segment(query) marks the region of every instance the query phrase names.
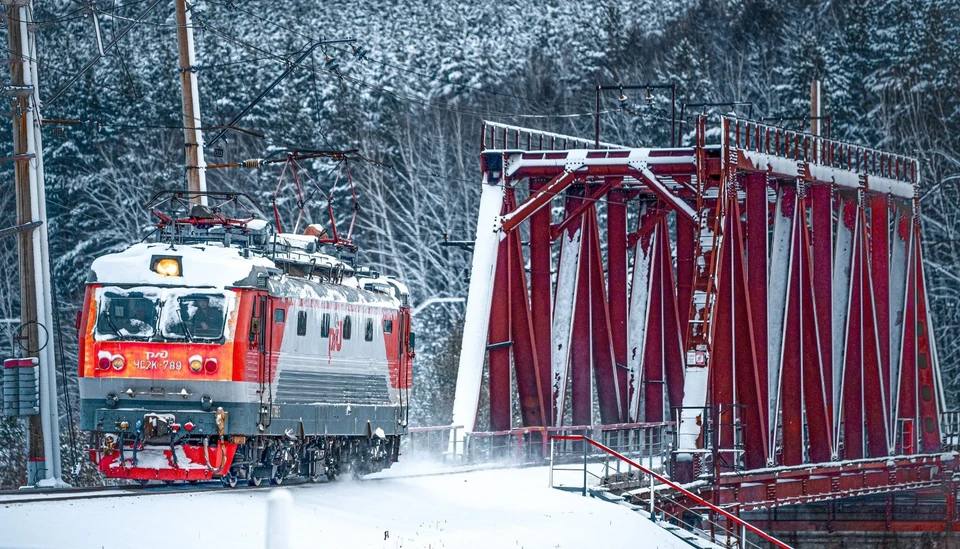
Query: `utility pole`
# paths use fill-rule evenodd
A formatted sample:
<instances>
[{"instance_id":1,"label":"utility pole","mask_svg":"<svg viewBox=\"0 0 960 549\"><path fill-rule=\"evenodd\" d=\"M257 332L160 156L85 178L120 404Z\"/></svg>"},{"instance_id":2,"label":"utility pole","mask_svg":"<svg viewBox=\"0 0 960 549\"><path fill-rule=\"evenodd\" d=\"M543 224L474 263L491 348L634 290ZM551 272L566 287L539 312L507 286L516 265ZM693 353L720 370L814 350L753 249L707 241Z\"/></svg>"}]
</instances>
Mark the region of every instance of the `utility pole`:
<instances>
[{"instance_id":1,"label":"utility pole","mask_svg":"<svg viewBox=\"0 0 960 549\"><path fill-rule=\"evenodd\" d=\"M184 129L185 162L187 185L189 193L206 192L205 170L207 165L204 160L198 85L195 69L195 55L192 19L186 0L175 0L176 12L180 78L182 89L182 117ZM206 205L206 196L195 196L194 203Z\"/></svg>"},{"instance_id":2,"label":"utility pole","mask_svg":"<svg viewBox=\"0 0 960 549\"><path fill-rule=\"evenodd\" d=\"M21 299L21 325L18 335L20 347L28 357L35 357L39 360L40 414L29 417L29 441L28 484L35 486L64 486L61 470L55 360L53 340L53 322L41 133L40 128L38 77L35 28L31 0L0 0L5 7L11 80L4 90L11 99L11 111L13 122L13 153L17 215L17 225L25 228L18 232L19 268Z\"/></svg>"},{"instance_id":3,"label":"utility pole","mask_svg":"<svg viewBox=\"0 0 960 549\"><path fill-rule=\"evenodd\" d=\"M811 123L811 134L817 136L821 136L822 124L821 89L821 83L819 79L814 79L811 84L810 97L811 111L810 115Z\"/></svg>"}]
</instances>

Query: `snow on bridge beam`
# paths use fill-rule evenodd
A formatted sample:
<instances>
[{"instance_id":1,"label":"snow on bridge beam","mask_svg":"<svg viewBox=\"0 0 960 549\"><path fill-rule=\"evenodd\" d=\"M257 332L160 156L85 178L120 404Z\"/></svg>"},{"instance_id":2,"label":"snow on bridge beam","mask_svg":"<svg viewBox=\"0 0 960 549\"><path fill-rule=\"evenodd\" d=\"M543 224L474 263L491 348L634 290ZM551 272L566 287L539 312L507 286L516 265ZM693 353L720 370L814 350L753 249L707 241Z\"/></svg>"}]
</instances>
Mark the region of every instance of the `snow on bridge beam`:
<instances>
[{"instance_id":1,"label":"snow on bridge beam","mask_svg":"<svg viewBox=\"0 0 960 549\"><path fill-rule=\"evenodd\" d=\"M451 435L461 440L451 439L451 448L462 452L464 431L470 432L474 430L480 394L493 288L494 275L501 235L496 229L504 197L498 166L489 166L483 177L467 302L466 306L455 396L452 415L453 424L464 426L464 430L457 430Z\"/></svg>"}]
</instances>

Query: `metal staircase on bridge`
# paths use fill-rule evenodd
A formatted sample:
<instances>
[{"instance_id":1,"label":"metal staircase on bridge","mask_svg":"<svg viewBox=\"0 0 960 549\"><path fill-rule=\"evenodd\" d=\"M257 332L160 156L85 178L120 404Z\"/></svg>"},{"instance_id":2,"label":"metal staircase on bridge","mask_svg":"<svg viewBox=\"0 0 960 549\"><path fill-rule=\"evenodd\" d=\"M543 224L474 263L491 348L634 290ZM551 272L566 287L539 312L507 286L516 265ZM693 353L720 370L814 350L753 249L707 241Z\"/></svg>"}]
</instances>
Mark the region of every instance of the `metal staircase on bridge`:
<instances>
[{"instance_id":1,"label":"metal staircase on bridge","mask_svg":"<svg viewBox=\"0 0 960 549\"><path fill-rule=\"evenodd\" d=\"M786 544L726 509L713 504L647 466L609 447L583 435L557 435L551 437L550 480L551 487L577 490L586 495L627 506L651 520L658 526L693 547L701 548L730 547L748 548L768 545L779 548L790 548ZM582 467L582 486L558 486L555 482L555 472L577 470L557 467L557 443L579 445L573 452L583 456ZM606 484L612 476L606 460L614 460L617 477L634 479L641 487L632 493L611 491ZM598 487L590 487L587 479L592 476L602 482ZM755 543L748 533L763 544ZM601 466L605 474L598 474ZM621 470L621 463L627 469ZM592 464L596 471L590 471Z\"/></svg>"}]
</instances>

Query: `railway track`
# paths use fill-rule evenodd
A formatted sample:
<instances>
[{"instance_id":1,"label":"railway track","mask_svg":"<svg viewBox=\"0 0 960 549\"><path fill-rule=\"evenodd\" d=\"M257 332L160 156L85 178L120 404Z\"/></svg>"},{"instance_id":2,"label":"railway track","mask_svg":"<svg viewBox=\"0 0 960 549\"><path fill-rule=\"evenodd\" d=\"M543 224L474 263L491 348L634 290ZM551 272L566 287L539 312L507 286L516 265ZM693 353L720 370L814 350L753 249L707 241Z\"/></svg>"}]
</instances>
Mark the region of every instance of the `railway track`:
<instances>
[{"instance_id":1,"label":"railway track","mask_svg":"<svg viewBox=\"0 0 960 549\"><path fill-rule=\"evenodd\" d=\"M142 486L137 485L62 489L30 489L0 492L0 506L17 505L29 503L37 503L99 498L111 498L156 495L185 494L232 490L268 490L274 486L238 486L232 489L225 488L220 481L211 481L194 484L182 483L169 485L161 484ZM301 482L290 481L291 486Z\"/></svg>"},{"instance_id":2,"label":"railway track","mask_svg":"<svg viewBox=\"0 0 960 549\"><path fill-rule=\"evenodd\" d=\"M208 481L194 484L188 483L110 486L58 489L30 489L0 491L0 507L33 503L54 502L98 498L116 498L154 495L191 494L213 492L233 493L239 491L268 491L279 486L271 485L255 486L239 485L234 488L227 488L219 481ZM377 482L392 480L441 476L466 473L484 470L538 466L536 465L479 465L438 471L385 476L379 477L375 476L357 479L361 482ZM315 483L305 479L286 479L281 486L288 487L306 487L326 484L337 481L322 480Z\"/></svg>"}]
</instances>

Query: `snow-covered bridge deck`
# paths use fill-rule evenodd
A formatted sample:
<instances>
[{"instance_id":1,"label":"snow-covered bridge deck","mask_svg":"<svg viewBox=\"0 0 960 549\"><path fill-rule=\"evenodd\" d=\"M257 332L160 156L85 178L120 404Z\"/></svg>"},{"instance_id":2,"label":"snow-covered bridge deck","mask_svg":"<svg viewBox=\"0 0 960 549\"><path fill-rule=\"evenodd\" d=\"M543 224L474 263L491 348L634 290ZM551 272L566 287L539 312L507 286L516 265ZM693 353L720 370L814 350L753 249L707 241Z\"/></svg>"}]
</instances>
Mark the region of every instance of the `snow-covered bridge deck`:
<instances>
[{"instance_id":1,"label":"snow-covered bridge deck","mask_svg":"<svg viewBox=\"0 0 960 549\"><path fill-rule=\"evenodd\" d=\"M457 471L430 464L409 462L365 480L344 480L321 485L302 484L288 487L295 501L289 530L292 547L382 548L539 547L631 547L643 539L646 547L687 547L682 542L624 506L548 488L546 467ZM169 493L117 498L109 497L64 501L22 503L0 502L0 547L137 547L142 549L186 546L265 547L269 490ZM49 528L54 516L58 527Z\"/></svg>"}]
</instances>

